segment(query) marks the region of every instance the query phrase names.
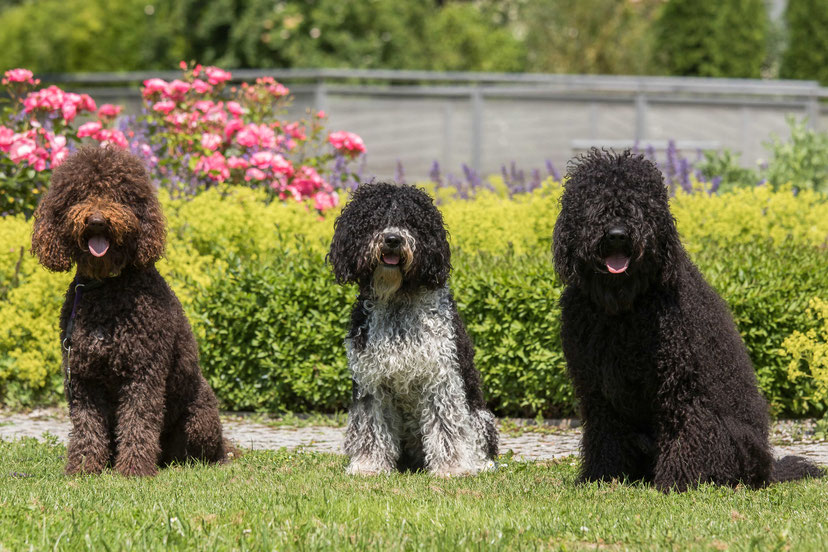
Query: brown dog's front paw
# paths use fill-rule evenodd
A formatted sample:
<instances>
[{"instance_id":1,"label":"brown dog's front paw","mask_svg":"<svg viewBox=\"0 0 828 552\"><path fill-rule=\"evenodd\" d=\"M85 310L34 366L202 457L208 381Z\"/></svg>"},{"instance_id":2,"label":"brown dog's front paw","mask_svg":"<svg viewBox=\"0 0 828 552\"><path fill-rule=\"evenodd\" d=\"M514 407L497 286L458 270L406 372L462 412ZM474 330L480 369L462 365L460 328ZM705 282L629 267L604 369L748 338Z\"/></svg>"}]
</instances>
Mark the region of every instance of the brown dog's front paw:
<instances>
[{"instance_id":1,"label":"brown dog's front paw","mask_svg":"<svg viewBox=\"0 0 828 552\"><path fill-rule=\"evenodd\" d=\"M80 455L78 456L70 454L64 472L67 475L78 475L91 474L93 475L102 473L105 466L105 461L88 456Z\"/></svg>"},{"instance_id":2,"label":"brown dog's front paw","mask_svg":"<svg viewBox=\"0 0 828 552\"><path fill-rule=\"evenodd\" d=\"M156 464L147 464L129 460L116 462L115 469L118 473L126 477L151 477L156 475L158 471Z\"/></svg>"},{"instance_id":3,"label":"brown dog's front paw","mask_svg":"<svg viewBox=\"0 0 828 552\"><path fill-rule=\"evenodd\" d=\"M95 466L85 463L71 463L66 465L64 472L67 475L96 475L101 474L103 470L103 466Z\"/></svg>"}]
</instances>

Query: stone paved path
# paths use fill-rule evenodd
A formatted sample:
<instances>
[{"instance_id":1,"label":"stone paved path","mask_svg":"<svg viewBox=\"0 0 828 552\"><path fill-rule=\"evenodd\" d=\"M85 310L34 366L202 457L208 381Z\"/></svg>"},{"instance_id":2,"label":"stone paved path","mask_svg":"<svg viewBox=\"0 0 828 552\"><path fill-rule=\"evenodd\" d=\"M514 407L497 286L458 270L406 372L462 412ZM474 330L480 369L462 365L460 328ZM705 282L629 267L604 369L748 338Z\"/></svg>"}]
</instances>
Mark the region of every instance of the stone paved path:
<instances>
[{"instance_id":1,"label":"stone paved path","mask_svg":"<svg viewBox=\"0 0 828 552\"><path fill-rule=\"evenodd\" d=\"M343 428L318 426L297 427L272 426L235 416L224 418L225 434L241 448L256 449L303 448L311 451L342 453ZM580 429L562 429L551 434L547 433L525 432L517 436L501 432L501 452L513 451L516 458L527 460L547 460L577 454L580 437ZM67 441L70 424L65 411L51 409L22 413L0 412L0 439L14 439L24 437L42 437L44 433L51 433L62 441ZM822 465L828 465L828 442L796 441L786 438L784 444L775 447L775 453L779 456L790 454L803 455ZM775 427L774 435L785 434L786 423L782 422Z\"/></svg>"}]
</instances>

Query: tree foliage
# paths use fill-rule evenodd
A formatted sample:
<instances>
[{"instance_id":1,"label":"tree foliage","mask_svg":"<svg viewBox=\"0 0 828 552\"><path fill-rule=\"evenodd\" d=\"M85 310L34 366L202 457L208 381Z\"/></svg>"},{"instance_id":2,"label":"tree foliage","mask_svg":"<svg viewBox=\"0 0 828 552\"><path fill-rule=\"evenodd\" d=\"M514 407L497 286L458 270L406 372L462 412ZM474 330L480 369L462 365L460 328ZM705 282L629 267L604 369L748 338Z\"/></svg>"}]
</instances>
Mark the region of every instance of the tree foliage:
<instances>
[{"instance_id":1,"label":"tree foliage","mask_svg":"<svg viewBox=\"0 0 828 552\"><path fill-rule=\"evenodd\" d=\"M529 53L528 68L532 71L560 73L626 74L645 74L651 71L653 42L652 23L661 6L661 0L643 0L636 2L609 0L535 0L524 5L520 19L526 32L526 47Z\"/></svg>"},{"instance_id":2,"label":"tree foliage","mask_svg":"<svg viewBox=\"0 0 828 552\"><path fill-rule=\"evenodd\" d=\"M784 52L780 72L780 77L796 79L817 80L828 86L828 0L789 0L785 14L788 34L787 47Z\"/></svg>"},{"instance_id":3,"label":"tree foliage","mask_svg":"<svg viewBox=\"0 0 828 552\"><path fill-rule=\"evenodd\" d=\"M731 77L758 78L765 58L769 25L767 12L763 0L669 0L656 22L657 56L668 74L685 76Z\"/></svg>"},{"instance_id":4,"label":"tree foliage","mask_svg":"<svg viewBox=\"0 0 828 552\"><path fill-rule=\"evenodd\" d=\"M6 7L0 14L0 68L26 67L38 73L72 71L108 71L159 68L169 68L183 53L182 43L171 31L169 19L165 17L163 1L157 7L142 0L122 0L115 2L104 0L43 0Z\"/></svg>"}]
</instances>

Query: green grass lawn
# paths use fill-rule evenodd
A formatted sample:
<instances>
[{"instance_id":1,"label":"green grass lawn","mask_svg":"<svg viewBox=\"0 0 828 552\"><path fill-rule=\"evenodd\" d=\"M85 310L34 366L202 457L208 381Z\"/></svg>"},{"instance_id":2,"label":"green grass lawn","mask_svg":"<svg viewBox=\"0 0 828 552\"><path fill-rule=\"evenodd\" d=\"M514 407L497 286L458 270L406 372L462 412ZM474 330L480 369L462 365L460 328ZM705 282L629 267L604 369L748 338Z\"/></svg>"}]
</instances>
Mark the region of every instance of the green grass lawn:
<instances>
[{"instance_id":1,"label":"green grass lawn","mask_svg":"<svg viewBox=\"0 0 828 552\"><path fill-rule=\"evenodd\" d=\"M139 550L428 549L603 549L826 550L828 546L828 479L782 484L758 491L705 487L680 495L664 495L646 486L619 484L575 486L576 461L525 463L503 458L500 470L472 478L444 480L418 473L369 478L345 476L345 457L330 454L277 452L249 452L225 467L191 465L170 467L152 479L125 479L110 472L101 476L67 477L62 474L64 445L26 440L0 443L0 550L58 549Z\"/></svg>"}]
</instances>

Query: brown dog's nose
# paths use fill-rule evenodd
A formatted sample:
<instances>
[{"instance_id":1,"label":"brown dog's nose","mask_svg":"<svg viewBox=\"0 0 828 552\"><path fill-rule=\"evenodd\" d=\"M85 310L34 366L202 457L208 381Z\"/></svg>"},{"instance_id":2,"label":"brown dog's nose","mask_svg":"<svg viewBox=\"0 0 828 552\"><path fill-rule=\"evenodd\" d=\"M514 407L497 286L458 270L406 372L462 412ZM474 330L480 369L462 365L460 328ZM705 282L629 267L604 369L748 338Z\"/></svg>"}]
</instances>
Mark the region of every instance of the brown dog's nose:
<instances>
[{"instance_id":1,"label":"brown dog's nose","mask_svg":"<svg viewBox=\"0 0 828 552\"><path fill-rule=\"evenodd\" d=\"M106 220L101 213L95 212L87 218L86 223L89 230L96 231L101 231L105 230L106 226Z\"/></svg>"}]
</instances>

